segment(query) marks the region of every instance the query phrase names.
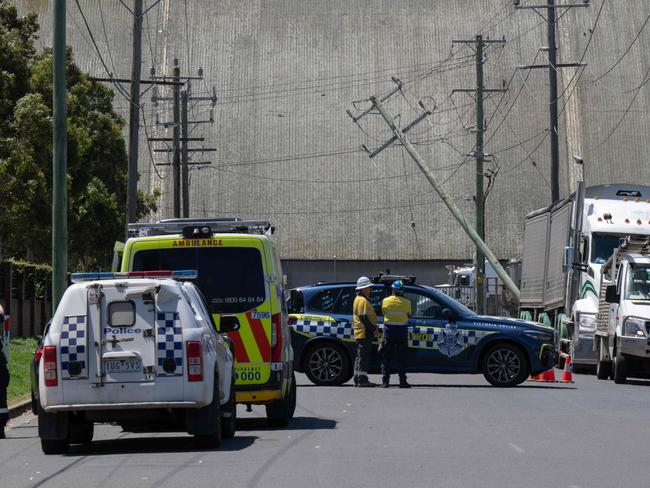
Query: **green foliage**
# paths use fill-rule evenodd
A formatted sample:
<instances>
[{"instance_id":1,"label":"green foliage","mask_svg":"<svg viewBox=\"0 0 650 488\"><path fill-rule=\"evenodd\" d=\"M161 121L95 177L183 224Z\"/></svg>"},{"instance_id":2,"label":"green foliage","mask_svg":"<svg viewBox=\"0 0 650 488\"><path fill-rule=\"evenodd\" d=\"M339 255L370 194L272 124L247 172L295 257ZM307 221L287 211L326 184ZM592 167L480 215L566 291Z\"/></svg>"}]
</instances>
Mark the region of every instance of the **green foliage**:
<instances>
[{"instance_id":1,"label":"green foliage","mask_svg":"<svg viewBox=\"0 0 650 488\"><path fill-rule=\"evenodd\" d=\"M33 46L38 26L35 16L19 18L15 9L8 0L0 0L0 179L4 198L0 198L0 214L3 218L3 232L0 239L3 254L36 262L49 262L51 257L52 120L52 54L50 48L38 53ZM112 108L114 92L100 83L93 82L74 64L72 52L67 50L67 130L68 134L67 157L69 258L70 269L95 268L107 269L110 265L114 240L123 240L127 179L127 154L123 134L124 121ZM138 217L144 217L156 209L156 201L161 193L157 190L150 194L139 193L138 198Z\"/></svg>"},{"instance_id":2,"label":"green foliage","mask_svg":"<svg viewBox=\"0 0 650 488\"><path fill-rule=\"evenodd\" d=\"M40 299L45 299L51 285L51 276L52 270L51 266L26 262L12 259L6 261L12 266L13 283L22 283L24 279L27 285L27 290L30 295L33 294L33 298Z\"/></svg>"},{"instance_id":3,"label":"green foliage","mask_svg":"<svg viewBox=\"0 0 650 488\"><path fill-rule=\"evenodd\" d=\"M29 399L31 391L30 364L39 341L35 337L28 338L17 338L11 339L11 345L9 365L10 381L8 389L8 403L11 405L23 400Z\"/></svg>"}]
</instances>

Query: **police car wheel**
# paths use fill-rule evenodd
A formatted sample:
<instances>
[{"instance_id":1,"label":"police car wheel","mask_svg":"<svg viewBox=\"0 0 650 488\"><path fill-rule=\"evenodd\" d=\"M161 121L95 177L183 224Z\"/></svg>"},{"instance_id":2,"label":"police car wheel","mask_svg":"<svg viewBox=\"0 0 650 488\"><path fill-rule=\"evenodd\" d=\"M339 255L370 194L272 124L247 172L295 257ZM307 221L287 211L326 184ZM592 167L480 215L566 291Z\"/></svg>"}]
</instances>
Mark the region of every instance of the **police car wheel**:
<instances>
[{"instance_id":1,"label":"police car wheel","mask_svg":"<svg viewBox=\"0 0 650 488\"><path fill-rule=\"evenodd\" d=\"M69 444L68 440L52 439L41 439L41 445L43 453L47 455L64 454L69 450Z\"/></svg>"},{"instance_id":2,"label":"police car wheel","mask_svg":"<svg viewBox=\"0 0 650 488\"><path fill-rule=\"evenodd\" d=\"M303 370L311 382L317 385L324 386L337 386L349 381L352 375L351 366L351 362L346 350L338 344L328 342L326 343L316 344L308 349L304 359Z\"/></svg>"},{"instance_id":3,"label":"police car wheel","mask_svg":"<svg viewBox=\"0 0 650 488\"><path fill-rule=\"evenodd\" d=\"M518 348L512 345L503 343L492 346L486 353L483 358L482 371L487 381L494 386L499 387L512 387L524 382L528 375L528 362L523 352Z\"/></svg>"},{"instance_id":4,"label":"police car wheel","mask_svg":"<svg viewBox=\"0 0 650 488\"><path fill-rule=\"evenodd\" d=\"M202 433L194 436L194 443L197 448L217 448L220 446L222 437L221 420L221 412L218 377L215 372L213 399L209 405L200 409L198 413L201 415L208 414L212 419L216 418L218 420L214 424L215 429L213 433L207 434Z\"/></svg>"}]
</instances>

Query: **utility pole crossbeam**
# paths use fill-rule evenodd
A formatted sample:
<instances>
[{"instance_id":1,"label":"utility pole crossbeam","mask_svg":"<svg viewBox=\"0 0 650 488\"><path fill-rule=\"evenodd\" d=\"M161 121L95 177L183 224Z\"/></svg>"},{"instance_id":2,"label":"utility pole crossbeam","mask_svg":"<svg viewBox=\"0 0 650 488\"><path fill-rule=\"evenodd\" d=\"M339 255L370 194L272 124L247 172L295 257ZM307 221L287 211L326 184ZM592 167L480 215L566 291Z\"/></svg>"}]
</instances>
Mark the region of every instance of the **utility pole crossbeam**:
<instances>
[{"instance_id":1,"label":"utility pole crossbeam","mask_svg":"<svg viewBox=\"0 0 650 488\"><path fill-rule=\"evenodd\" d=\"M515 298L519 299L520 293L517 287L500 263L481 238L472 226L468 225L464 217L454 202L442 187L436 180L431 170L425 165L423 160L415 148L400 129L396 125L393 119L384 107L381 101L375 97L371 97L371 101L373 105L380 113L391 130L399 140L437 193L467 234L481 250L505 285Z\"/></svg>"},{"instance_id":2,"label":"utility pole crossbeam","mask_svg":"<svg viewBox=\"0 0 650 488\"><path fill-rule=\"evenodd\" d=\"M485 157L484 148L484 94L491 92L504 92L504 89L488 89L484 87L484 77L483 68L485 43L506 43L505 38L501 40L484 40L480 34L473 40L457 40L452 42L473 45L476 56L475 62L476 68L476 89L456 89L451 92L475 93L476 109L476 139L474 155L476 161L475 178L475 203L476 207L475 222L476 233L483 242L485 238L485 204L484 181L484 161ZM475 266L476 273L475 284L475 309L478 314L485 313L486 296L485 277L485 256L481 246L477 244Z\"/></svg>"},{"instance_id":3,"label":"utility pole crossbeam","mask_svg":"<svg viewBox=\"0 0 650 488\"><path fill-rule=\"evenodd\" d=\"M549 121L551 168L551 199L552 203L559 201L560 197L559 178L559 142L558 119L558 91L557 78L558 68L571 67L578 67L584 65L580 63L557 63L556 27L557 21L557 9L565 9L589 6L589 0L584 0L580 3L556 4L554 0L547 0L547 5L520 5L520 0L514 0L514 9L531 9L547 21L548 65L535 65L519 67L523 69L536 69L544 67L548 68L549 84ZM546 9L546 16L539 10Z\"/></svg>"}]
</instances>

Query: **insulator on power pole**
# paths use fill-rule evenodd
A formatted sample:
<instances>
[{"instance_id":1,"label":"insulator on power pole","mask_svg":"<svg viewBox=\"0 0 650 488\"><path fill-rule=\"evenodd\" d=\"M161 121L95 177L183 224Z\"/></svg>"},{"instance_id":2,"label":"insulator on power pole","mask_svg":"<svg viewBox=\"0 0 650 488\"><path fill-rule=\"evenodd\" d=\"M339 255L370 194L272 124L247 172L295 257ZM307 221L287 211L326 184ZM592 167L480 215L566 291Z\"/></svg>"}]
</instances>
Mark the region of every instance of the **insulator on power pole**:
<instances>
[{"instance_id":1,"label":"insulator on power pole","mask_svg":"<svg viewBox=\"0 0 650 488\"><path fill-rule=\"evenodd\" d=\"M149 69L150 78L154 78L155 76L155 66L151 65Z\"/></svg>"},{"instance_id":2,"label":"insulator on power pole","mask_svg":"<svg viewBox=\"0 0 650 488\"><path fill-rule=\"evenodd\" d=\"M215 86L213 86L212 89L212 94L211 101L214 107L218 99Z\"/></svg>"},{"instance_id":3,"label":"insulator on power pole","mask_svg":"<svg viewBox=\"0 0 650 488\"><path fill-rule=\"evenodd\" d=\"M214 110L212 109L210 109L210 113L209 120L212 124L214 121Z\"/></svg>"},{"instance_id":4,"label":"insulator on power pole","mask_svg":"<svg viewBox=\"0 0 650 488\"><path fill-rule=\"evenodd\" d=\"M199 66L197 70L197 73L198 77L202 79L204 71L203 72L203 67Z\"/></svg>"}]
</instances>

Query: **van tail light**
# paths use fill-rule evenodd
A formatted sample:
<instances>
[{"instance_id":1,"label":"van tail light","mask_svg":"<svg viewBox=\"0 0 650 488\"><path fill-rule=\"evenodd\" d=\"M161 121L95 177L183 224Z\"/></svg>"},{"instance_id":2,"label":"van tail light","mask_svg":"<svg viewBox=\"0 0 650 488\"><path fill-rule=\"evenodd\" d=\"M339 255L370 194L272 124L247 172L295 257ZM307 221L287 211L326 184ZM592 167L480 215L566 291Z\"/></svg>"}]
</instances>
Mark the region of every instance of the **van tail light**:
<instances>
[{"instance_id":1,"label":"van tail light","mask_svg":"<svg viewBox=\"0 0 650 488\"><path fill-rule=\"evenodd\" d=\"M272 321L271 362L281 362L282 360L283 343L282 326L282 315L280 313L272 315Z\"/></svg>"},{"instance_id":2,"label":"van tail light","mask_svg":"<svg viewBox=\"0 0 650 488\"><path fill-rule=\"evenodd\" d=\"M187 341L186 345L188 369L188 381L192 382L203 381L203 361L202 346L200 341Z\"/></svg>"},{"instance_id":3,"label":"van tail light","mask_svg":"<svg viewBox=\"0 0 650 488\"><path fill-rule=\"evenodd\" d=\"M44 376L45 386L49 387L58 386L57 367L56 346L45 346L43 349L44 371Z\"/></svg>"},{"instance_id":4,"label":"van tail light","mask_svg":"<svg viewBox=\"0 0 650 488\"><path fill-rule=\"evenodd\" d=\"M36 350L34 358L34 363L37 364L39 363L41 358L43 354L43 347L40 347Z\"/></svg>"}]
</instances>

